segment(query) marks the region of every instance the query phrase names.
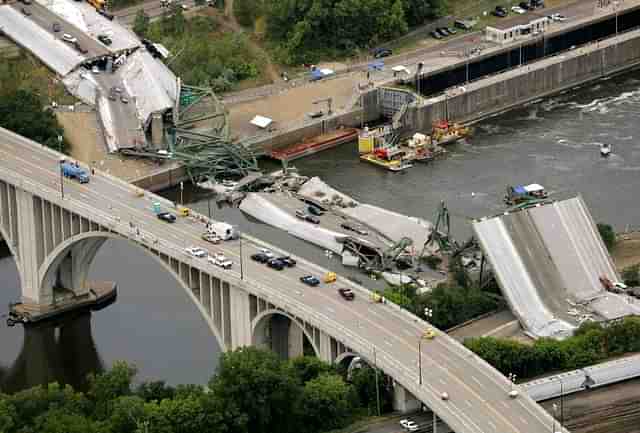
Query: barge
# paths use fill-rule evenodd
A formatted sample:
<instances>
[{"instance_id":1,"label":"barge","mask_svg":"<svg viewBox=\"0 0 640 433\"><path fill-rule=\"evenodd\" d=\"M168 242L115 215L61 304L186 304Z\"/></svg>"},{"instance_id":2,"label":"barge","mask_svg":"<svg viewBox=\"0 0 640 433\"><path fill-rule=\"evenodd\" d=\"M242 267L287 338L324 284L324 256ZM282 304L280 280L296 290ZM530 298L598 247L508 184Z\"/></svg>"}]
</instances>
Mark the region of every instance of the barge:
<instances>
[{"instance_id":1,"label":"barge","mask_svg":"<svg viewBox=\"0 0 640 433\"><path fill-rule=\"evenodd\" d=\"M358 136L358 130L354 128L344 128L332 132L311 138L293 146L282 149L273 150L268 154L274 159L288 162L332 148L351 141L355 141Z\"/></svg>"}]
</instances>

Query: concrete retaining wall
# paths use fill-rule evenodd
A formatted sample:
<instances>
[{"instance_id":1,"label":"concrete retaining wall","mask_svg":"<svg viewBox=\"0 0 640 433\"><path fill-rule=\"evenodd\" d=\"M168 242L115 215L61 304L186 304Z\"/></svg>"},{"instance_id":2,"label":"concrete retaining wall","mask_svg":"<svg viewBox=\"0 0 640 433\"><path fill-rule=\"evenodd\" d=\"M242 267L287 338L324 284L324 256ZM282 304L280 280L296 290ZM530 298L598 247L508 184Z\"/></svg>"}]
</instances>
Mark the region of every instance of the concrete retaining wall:
<instances>
[{"instance_id":1,"label":"concrete retaining wall","mask_svg":"<svg viewBox=\"0 0 640 433\"><path fill-rule=\"evenodd\" d=\"M160 191L171 187L178 184L179 182L188 180L188 176L184 167L182 166L172 166L138 178L131 181L132 184L144 189L154 192Z\"/></svg>"},{"instance_id":2,"label":"concrete retaining wall","mask_svg":"<svg viewBox=\"0 0 640 433\"><path fill-rule=\"evenodd\" d=\"M595 43L494 76L473 82L462 88L451 89L443 95L412 104L406 116L407 127L419 130L429 130L434 121L447 118L459 122L472 122L507 110L527 102L606 76L622 72L640 64L640 29L606 40Z\"/></svg>"}]
</instances>

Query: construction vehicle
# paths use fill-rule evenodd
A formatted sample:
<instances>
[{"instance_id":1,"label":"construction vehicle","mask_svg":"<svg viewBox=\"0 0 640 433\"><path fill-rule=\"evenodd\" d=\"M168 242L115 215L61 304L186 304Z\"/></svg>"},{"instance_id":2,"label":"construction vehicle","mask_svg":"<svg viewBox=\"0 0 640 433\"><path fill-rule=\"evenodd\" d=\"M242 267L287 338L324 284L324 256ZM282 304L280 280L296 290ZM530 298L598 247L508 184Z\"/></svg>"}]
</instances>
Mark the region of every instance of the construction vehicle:
<instances>
[{"instance_id":1,"label":"construction vehicle","mask_svg":"<svg viewBox=\"0 0 640 433\"><path fill-rule=\"evenodd\" d=\"M77 164L63 160L60 162L62 175L65 177L74 179L78 180L80 184L88 183L90 180L88 173Z\"/></svg>"},{"instance_id":2,"label":"construction vehicle","mask_svg":"<svg viewBox=\"0 0 640 433\"><path fill-rule=\"evenodd\" d=\"M548 198L548 195L543 186L536 184L531 184L529 185L525 185L507 186L505 198L504 200L507 205L519 205L524 203L528 203L534 200L543 200Z\"/></svg>"},{"instance_id":3,"label":"construction vehicle","mask_svg":"<svg viewBox=\"0 0 640 433\"><path fill-rule=\"evenodd\" d=\"M87 0L87 2L93 6L95 8L99 10L105 10L106 8L106 1L104 0Z\"/></svg>"},{"instance_id":4,"label":"construction vehicle","mask_svg":"<svg viewBox=\"0 0 640 433\"><path fill-rule=\"evenodd\" d=\"M332 283L336 281L337 277L337 276L335 272L327 272L324 277L324 279L323 279L325 283Z\"/></svg>"}]
</instances>

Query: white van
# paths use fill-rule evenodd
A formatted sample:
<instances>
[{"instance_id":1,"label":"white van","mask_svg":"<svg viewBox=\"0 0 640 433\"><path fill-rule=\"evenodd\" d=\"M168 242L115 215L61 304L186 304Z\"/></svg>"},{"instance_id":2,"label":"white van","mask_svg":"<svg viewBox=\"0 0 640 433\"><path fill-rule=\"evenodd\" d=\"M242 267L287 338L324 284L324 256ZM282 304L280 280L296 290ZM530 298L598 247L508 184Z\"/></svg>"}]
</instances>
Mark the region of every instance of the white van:
<instances>
[{"instance_id":1,"label":"white van","mask_svg":"<svg viewBox=\"0 0 640 433\"><path fill-rule=\"evenodd\" d=\"M236 239L238 235L234 227L228 223L220 222L211 222L207 224L207 233L217 236L223 240L227 240Z\"/></svg>"}]
</instances>

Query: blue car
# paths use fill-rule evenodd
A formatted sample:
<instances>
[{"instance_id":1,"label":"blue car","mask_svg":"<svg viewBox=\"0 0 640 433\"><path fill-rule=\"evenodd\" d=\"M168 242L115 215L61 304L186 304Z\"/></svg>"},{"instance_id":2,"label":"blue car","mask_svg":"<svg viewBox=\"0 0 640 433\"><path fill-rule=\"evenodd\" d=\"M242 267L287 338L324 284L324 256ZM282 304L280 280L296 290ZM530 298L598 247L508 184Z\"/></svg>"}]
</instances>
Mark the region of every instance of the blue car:
<instances>
[{"instance_id":1,"label":"blue car","mask_svg":"<svg viewBox=\"0 0 640 433\"><path fill-rule=\"evenodd\" d=\"M316 286L320 284L320 280L317 278L313 276L309 275L301 277L300 276L300 281L310 286Z\"/></svg>"}]
</instances>

